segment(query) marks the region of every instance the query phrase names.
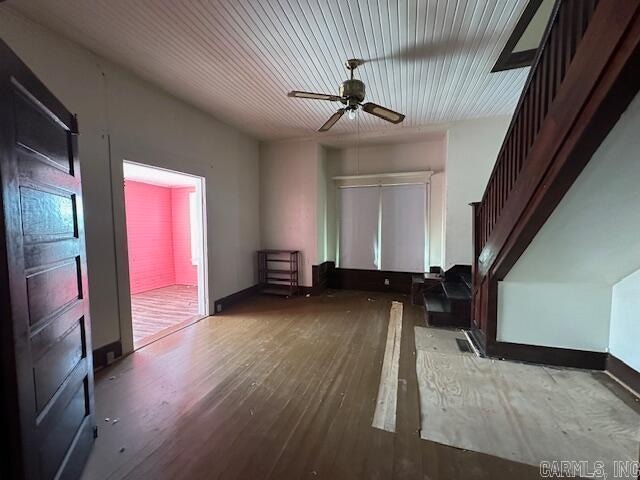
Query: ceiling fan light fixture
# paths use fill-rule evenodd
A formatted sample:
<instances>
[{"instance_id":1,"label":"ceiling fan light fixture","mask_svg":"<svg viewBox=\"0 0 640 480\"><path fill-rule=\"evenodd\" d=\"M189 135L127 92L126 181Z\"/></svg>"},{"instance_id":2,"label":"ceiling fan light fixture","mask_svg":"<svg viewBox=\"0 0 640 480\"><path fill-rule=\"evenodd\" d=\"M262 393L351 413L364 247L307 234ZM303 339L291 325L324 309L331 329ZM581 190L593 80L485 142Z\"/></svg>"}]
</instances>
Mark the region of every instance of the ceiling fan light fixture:
<instances>
[{"instance_id":1,"label":"ceiling fan light fixture","mask_svg":"<svg viewBox=\"0 0 640 480\"><path fill-rule=\"evenodd\" d=\"M356 109L350 109L348 112L348 116L349 120L354 120L356 117Z\"/></svg>"}]
</instances>

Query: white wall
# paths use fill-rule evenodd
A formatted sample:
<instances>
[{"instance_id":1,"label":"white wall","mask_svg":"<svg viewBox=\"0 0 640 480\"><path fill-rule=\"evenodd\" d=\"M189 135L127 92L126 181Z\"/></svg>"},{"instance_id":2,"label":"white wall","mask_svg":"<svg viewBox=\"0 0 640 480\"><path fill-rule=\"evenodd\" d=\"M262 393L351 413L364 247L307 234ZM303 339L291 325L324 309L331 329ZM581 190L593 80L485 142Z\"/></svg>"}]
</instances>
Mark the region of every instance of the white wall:
<instances>
[{"instance_id":1,"label":"white wall","mask_svg":"<svg viewBox=\"0 0 640 480\"><path fill-rule=\"evenodd\" d=\"M573 349L606 352L609 344L609 317L611 309L611 289L609 285L583 283L513 282L499 282L498 297L498 322L497 337L498 341Z\"/></svg>"},{"instance_id":2,"label":"white wall","mask_svg":"<svg viewBox=\"0 0 640 480\"><path fill-rule=\"evenodd\" d=\"M611 332L611 347L628 357L625 342L640 343L638 327L632 327L630 319L635 315L636 324L640 313L640 305L629 297L637 277L629 277L628 282L618 282L640 267L640 105L639 95L624 113L560 203L500 286L498 321L498 340L599 351L606 351ZM611 300L613 287L613 300L606 301L605 290ZM562 312L562 321L555 312Z\"/></svg>"},{"instance_id":3,"label":"white wall","mask_svg":"<svg viewBox=\"0 0 640 480\"><path fill-rule=\"evenodd\" d=\"M259 248L259 179L258 144L254 139L220 122L72 42L35 24L7 8L0 12L0 29L4 40L67 107L78 115L80 130L79 144L85 211L88 268L94 349L122 338L125 350L132 348L130 324L130 305L124 210L122 163L123 159L164 167L206 177L210 308L216 299L255 284L255 250Z\"/></svg>"},{"instance_id":4,"label":"white wall","mask_svg":"<svg viewBox=\"0 0 640 480\"><path fill-rule=\"evenodd\" d=\"M334 242L329 241L329 236L334 230L330 224L334 220L333 213L335 199L329 189L329 183L331 176L328 163L328 151L323 147L319 147L317 165L316 187L317 191L316 196L317 213L316 218L317 225L316 234L316 253L315 264L319 264L332 259L335 257L335 246Z\"/></svg>"},{"instance_id":5,"label":"white wall","mask_svg":"<svg viewBox=\"0 0 640 480\"><path fill-rule=\"evenodd\" d=\"M333 176L355 174L359 170L361 174L366 174L428 170L441 171L434 179L431 221L434 236L431 246L435 261L432 265L439 265L441 248L442 218L442 169L444 165L444 136L434 140L397 144L360 147L359 159L354 148L340 149L323 147L315 139L263 142L260 148L260 193L261 235L263 248L300 249L302 258L301 285L312 286L312 266L329 260L336 261L336 189Z\"/></svg>"},{"instance_id":6,"label":"white wall","mask_svg":"<svg viewBox=\"0 0 640 480\"><path fill-rule=\"evenodd\" d=\"M305 286L311 284L311 265L328 260L335 260L336 230L336 203L333 176L343 175L372 174L430 170L436 172L431 181L429 239L430 265L448 267L457 264L471 264L471 209L468 204L481 198L509 122L509 117L491 118L458 122L442 126L444 133L429 132L428 138L399 143L371 144L341 148L327 148L319 146L316 139L265 143L261 150L262 240L263 247L282 248L286 245L303 250L305 269L303 278ZM287 183L282 179L285 175L290 179Z\"/></svg>"},{"instance_id":7,"label":"white wall","mask_svg":"<svg viewBox=\"0 0 640 480\"><path fill-rule=\"evenodd\" d=\"M501 116L452 123L448 131L447 152L446 158L444 232L445 241L444 252L444 266L446 270L456 264L470 265L472 261L472 210L468 203L480 201L506 133L511 117Z\"/></svg>"},{"instance_id":8,"label":"white wall","mask_svg":"<svg viewBox=\"0 0 640 480\"><path fill-rule=\"evenodd\" d=\"M613 285L612 295L611 322L610 329L610 345L609 350L611 354L635 370L640 372L640 350L638 346L640 342L640 269Z\"/></svg>"},{"instance_id":9,"label":"white wall","mask_svg":"<svg viewBox=\"0 0 640 480\"><path fill-rule=\"evenodd\" d=\"M445 172L438 172L432 175L430 184L429 227L429 256L430 266L434 267L437 266L443 268L444 266L443 260L444 256L443 252L444 246L444 188Z\"/></svg>"},{"instance_id":10,"label":"white wall","mask_svg":"<svg viewBox=\"0 0 640 480\"><path fill-rule=\"evenodd\" d=\"M432 266L441 266L446 269L456 264L472 264L472 212L469 203L480 200L495 162L511 119L510 115L456 122L441 126L447 133L439 138L434 138L434 133L429 134L428 140L385 145L366 145L358 148L332 149L329 155L334 175L348 175L427 170L436 171L431 184L430 225L430 262Z\"/></svg>"},{"instance_id":11,"label":"white wall","mask_svg":"<svg viewBox=\"0 0 640 480\"><path fill-rule=\"evenodd\" d=\"M260 196L261 234L262 248L287 249L297 249L301 251L301 261L300 284L304 286L312 286L312 265L318 262L318 204L324 201L318 186L318 179L321 166L321 148L315 141L283 141L262 143L260 149Z\"/></svg>"},{"instance_id":12,"label":"white wall","mask_svg":"<svg viewBox=\"0 0 640 480\"><path fill-rule=\"evenodd\" d=\"M330 161L334 162L334 169L335 175L358 175L388 173L395 173L430 170L436 172L442 172L445 167L445 137L444 133L438 136L431 134L429 140L390 144L368 145L338 149L330 149Z\"/></svg>"}]
</instances>

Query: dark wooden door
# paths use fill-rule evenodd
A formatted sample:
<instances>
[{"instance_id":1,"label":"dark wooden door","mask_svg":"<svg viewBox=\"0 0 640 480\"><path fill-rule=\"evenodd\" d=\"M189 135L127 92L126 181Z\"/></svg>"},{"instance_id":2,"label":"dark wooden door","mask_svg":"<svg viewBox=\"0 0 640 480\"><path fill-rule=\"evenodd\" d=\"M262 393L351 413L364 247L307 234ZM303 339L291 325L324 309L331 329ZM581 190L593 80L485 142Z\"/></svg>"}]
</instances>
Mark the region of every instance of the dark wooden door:
<instances>
[{"instance_id":1,"label":"dark wooden door","mask_svg":"<svg viewBox=\"0 0 640 480\"><path fill-rule=\"evenodd\" d=\"M2 373L3 444L9 446L2 459L7 478L47 479L79 477L94 440L93 382L82 202L77 144L77 125L74 117L46 88L4 43L0 41L0 219L0 276Z\"/></svg>"}]
</instances>

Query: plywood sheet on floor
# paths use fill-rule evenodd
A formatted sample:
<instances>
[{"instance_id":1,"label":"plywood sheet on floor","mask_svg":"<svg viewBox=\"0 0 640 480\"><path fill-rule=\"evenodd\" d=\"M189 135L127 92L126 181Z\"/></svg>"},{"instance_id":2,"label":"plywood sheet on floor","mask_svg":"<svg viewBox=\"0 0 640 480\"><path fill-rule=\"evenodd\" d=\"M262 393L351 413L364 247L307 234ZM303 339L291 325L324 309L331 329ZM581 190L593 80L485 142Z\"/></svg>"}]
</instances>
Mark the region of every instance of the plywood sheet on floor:
<instances>
[{"instance_id":1,"label":"plywood sheet on floor","mask_svg":"<svg viewBox=\"0 0 640 480\"><path fill-rule=\"evenodd\" d=\"M132 295L131 299L134 342L136 344L149 337L198 315L198 287L185 285L172 285Z\"/></svg>"},{"instance_id":2,"label":"plywood sheet on floor","mask_svg":"<svg viewBox=\"0 0 640 480\"><path fill-rule=\"evenodd\" d=\"M462 353L457 348L455 340L458 333L417 327L416 332L416 361L421 407L422 438L458 448L481 452L536 466L543 460L581 460L604 461L611 473L613 460L637 460L640 437L640 414L605 386L598 377L604 373L554 368L480 358L471 353Z\"/></svg>"},{"instance_id":3,"label":"plywood sheet on floor","mask_svg":"<svg viewBox=\"0 0 640 480\"><path fill-rule=\"evenodd\" d=\"M457 345L456 339L466 340L464 333L460 330L453 330L430 328L415 326L415 339L416 349L420 351L429 351L435 353L442 353L459 354L460 351Z\"/></svg>"}]
</instances>

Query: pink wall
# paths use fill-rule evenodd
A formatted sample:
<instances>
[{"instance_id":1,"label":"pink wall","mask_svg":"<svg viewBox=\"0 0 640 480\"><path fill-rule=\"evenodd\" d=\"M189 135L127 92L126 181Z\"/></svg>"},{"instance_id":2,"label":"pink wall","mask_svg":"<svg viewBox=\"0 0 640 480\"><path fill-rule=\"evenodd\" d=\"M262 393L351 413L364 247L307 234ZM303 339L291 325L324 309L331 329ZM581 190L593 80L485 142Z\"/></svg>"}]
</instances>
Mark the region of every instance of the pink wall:
<instances>
[{"instance_id":1,"label":"pink wall","mask_svg":"<svg viewBox=\"0 0 640 480\"><path fill-rule=\"evenodd\" d=\"M131 181L125 181L125 201L131 294L175 284L197 285L197 271L195 266L191 265L190 241L189 206L188 192L192 189L178 188L174 189Z\"/></svg>"},{"instance_id":2,"label":"pink wall","mask_svg":"<svg viewBox=\"0 0 640 480\"><path fill-rule=\"evenodd\" d=\"M196 190L192 187L184 188L172 188L172 208L173 242L175 282L179 284L190 285L197 285L197 267L192 264L190 226L190 199L189 194Z\"/></svg>"}]
</instances>

